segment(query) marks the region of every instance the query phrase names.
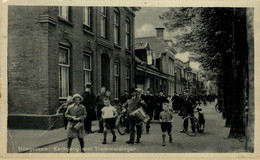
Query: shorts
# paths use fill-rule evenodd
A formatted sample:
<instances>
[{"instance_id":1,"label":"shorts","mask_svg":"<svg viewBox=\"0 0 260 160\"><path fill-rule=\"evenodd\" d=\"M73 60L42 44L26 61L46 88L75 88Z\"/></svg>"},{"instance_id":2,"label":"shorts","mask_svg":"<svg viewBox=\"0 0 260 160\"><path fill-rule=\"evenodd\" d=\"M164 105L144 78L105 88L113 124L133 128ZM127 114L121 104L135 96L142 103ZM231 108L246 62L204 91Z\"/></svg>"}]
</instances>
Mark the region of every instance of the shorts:
<instances>
[{"instance_id":1,"label":"shorts","mask_svg":"<svg viewBox=\"0 0 260 160\"><path fill-rule=\"evenodd\" d=\"M115 118L109 118L102 120L104 121L103 125L104 123L104 127L111 129L114 129L115 128L115 124L116 120Z\"/></svg>"},{"instance_id":2,"label":"shorts","mask_svg":"<svg viewBox=\"0 0 260 160\"><path fill-rule=\"evenodd\" d=\"M161 124L161 128L162 132L166 132L167 131L169 135L171 133L172 127L171 123L167 122L162 122Z\"/></svg>"}]
</instances>

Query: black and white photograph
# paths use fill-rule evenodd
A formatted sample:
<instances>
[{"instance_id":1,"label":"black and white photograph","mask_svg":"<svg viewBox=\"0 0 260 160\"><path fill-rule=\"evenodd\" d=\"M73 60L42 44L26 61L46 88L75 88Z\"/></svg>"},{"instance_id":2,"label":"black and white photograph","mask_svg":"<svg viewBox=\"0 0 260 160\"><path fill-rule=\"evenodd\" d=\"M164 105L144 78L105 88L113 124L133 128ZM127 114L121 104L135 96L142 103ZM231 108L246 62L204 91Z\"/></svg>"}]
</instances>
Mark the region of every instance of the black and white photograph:
<instances>
[{"instance_id":1,"label":"black and white photograph","mask_svg":"<svg viewBox=\"0 0 260 160\"><path fill-rule=\"evenodd\" d=\"M7 5L7 11L7 85L7 129L6 133L7 142L6 149L7 153L31 154L38 153L45 155L52 153L62 153L66 155L96 153L251 153L255 153L255 44L254 31L255 7L191 7L167 6L163 7L145 6L97 6L67 5Z\"/></svg>"}]
</instances>

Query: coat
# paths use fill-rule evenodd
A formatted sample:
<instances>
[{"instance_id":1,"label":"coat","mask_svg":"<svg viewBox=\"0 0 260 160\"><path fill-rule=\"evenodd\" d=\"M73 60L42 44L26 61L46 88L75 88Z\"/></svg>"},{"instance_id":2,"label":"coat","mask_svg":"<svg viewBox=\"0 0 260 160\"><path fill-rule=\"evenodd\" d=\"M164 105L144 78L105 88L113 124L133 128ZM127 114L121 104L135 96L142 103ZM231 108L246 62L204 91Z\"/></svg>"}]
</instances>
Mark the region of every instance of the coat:
<instances>
[{"instance_id":1,"label":"coat","mask_svg":"<svg viewBox=\"0 0 260 160\"><path fill-rule=\"evenodd\" d=\"M95 95L93 93L89 92L84 92L82 95L82 96L84 100L83 99L82 103L85 107L88 115L86 116L89 118L91 119L89 120L94 120L95 118L96 113L95 112Z\"/></svg>"},{"instance_id":2,"label":"coat","mask_svg":"<svg viewBox=\"0 0 260 160\"><path fill-rule=\"evenodd\" d=\"M65 114L65 116L69 121L67 128L68 130L68 138L83 138L84 136L84 121L87 115L87 114L86 110L84 106L80 104L79 105L77 109L75 107L75 103L71 104L73 105L68 106L68 108ZM74 129L74 126L80 121L76 121L71 118L74 116L77 118L80 118L80 120L83 124L83 126L79 128L79 130Z\"/></svg>"}]
</instances>

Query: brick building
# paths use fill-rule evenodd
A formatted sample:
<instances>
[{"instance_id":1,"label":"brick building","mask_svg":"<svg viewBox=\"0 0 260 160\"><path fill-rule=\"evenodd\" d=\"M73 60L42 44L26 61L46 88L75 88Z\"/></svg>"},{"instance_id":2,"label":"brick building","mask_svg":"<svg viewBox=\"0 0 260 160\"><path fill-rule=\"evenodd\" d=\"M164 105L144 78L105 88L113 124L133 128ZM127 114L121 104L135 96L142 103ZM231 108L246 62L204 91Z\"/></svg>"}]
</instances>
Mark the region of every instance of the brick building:
<instances>
[{"instance_id":1,"label":"brick building","mask_svg":"<svg viewBox=\"0 0 260 160\"><path fill-rule=\"evenodd\" d=\"M162 89L166 95L173 95L174 91L175 78L174 75L175 71L174 62L176 52L173 47L172 42L171 40L165 40L163 36L164 30L164 28L155 28L156 30L156 36L146 37L142 37L136 38L136 44L142 44L148 43L154 60L153 65L150 65L150 69L151 67L156 68L153 70L160 73L158 75L157 73L157 78L146 78L147 82L143 81L146 85L147 86L143 88L150 88L156 92L157 92ZM140 53L140 48L136 48L136 53L137 55L139 51ZM135 69L138 71L139 67ZM157 69L158 71L155 70Z\"/></svg>"},{"instance_id":2,"label":"brick building","mask_svg":"<svg viewBox=\"0 0 260 160\"><path fill-rule=\"evenodd\" d=\"M133 59L134 51L134 12L139 10L139 8L131 7L93 7L43 6L39 7L35 6L9 6L8 19L8 114L9 112L8 123L9 127L14 128L46 128L55 120L61 118L53 115L61 103L65 101L67 96L83 92L86 83L91 83L93 86L93 91L96 95L103 85L112 92L113 98L118 97L125 91L134 85L134 63ZM41 124L35 125L41 118Z\"/></svg>"}]
</instances>

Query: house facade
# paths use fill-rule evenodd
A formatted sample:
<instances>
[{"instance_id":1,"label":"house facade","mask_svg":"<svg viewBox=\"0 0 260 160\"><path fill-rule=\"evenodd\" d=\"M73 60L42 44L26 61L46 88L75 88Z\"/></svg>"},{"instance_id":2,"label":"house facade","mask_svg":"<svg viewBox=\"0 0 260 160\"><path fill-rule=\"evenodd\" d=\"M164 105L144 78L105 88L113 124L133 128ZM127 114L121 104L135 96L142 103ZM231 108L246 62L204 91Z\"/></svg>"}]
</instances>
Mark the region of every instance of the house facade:
<instances>
[{"instance_id":1,"label":"house facade","mask_svg":"<svg viewBox=\"0 0 260 160\"><path fill-rule=\"evenodd\" d=\"M136 49L135 53L137 57L140 53L140 49L138 47L139 44L149 44L150 55L152 55L153 61L152 59L153 64L149 66L151 67L159 73L156 77L148 78L147 77L147 82L143 81L145 87L143 87L144 89L149 88L153 91L156 92L163 90L166 95L172 95L174 94L175 72L174 61L176 52L172 46L172 41L163 39L163 34L164 28L156 28L156 36L146 37L142 37L136 38ZM135 69L138 71L138 68ZM141 84L140 87L142 87Z\"/></svg>"},{"instance_id":2,"label":"house facade","mask_svg":"<svg viewBox=\"0 0 260 160\"><path fill-rule=\"evenodd\" d=\"M97 94L103 85L112 92L112 98L118 98L125 91L134 86L134 51L135 47L134 26L135 11L139 11L139 8L133 7L93 7L47 6L9 6L8 23L8 111L9 115L8 122L9 126L15 128L20 120L28 121L42 119L44 125L38 127L43 128L59 117L53 115L61 103L65 102L67 96L77 93L83 93L85 84L92 84L94 93ZM28 126L19 126L23 128L36 128L28 123Z\"/></svg>"}]
</instances>

